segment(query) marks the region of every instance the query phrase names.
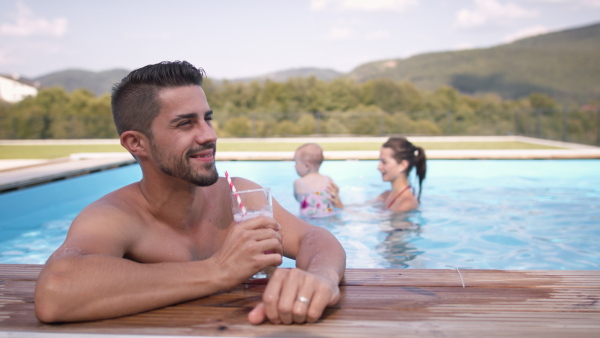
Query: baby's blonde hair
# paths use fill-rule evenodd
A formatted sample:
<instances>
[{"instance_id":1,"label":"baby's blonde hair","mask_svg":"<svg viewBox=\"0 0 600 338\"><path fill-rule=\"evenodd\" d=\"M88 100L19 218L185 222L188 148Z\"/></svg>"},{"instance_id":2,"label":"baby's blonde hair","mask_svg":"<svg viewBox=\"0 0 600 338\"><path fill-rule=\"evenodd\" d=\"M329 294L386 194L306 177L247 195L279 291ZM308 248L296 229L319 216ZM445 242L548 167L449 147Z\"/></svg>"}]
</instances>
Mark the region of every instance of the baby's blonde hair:
<instances>
[{"instance_id":1,"label":"baby's blonde hair","mask_svg":"<svg viewBox=\"0 0 600 338\"><path fill-rule=\"evenodd\" d=\"M297 148L296 153L296 158L300 159L305 162L311 166L315 168L319 168L323 161L324 161L323 150L318 144L314 143L307 143Z\"/></svg>"}]
</instances>

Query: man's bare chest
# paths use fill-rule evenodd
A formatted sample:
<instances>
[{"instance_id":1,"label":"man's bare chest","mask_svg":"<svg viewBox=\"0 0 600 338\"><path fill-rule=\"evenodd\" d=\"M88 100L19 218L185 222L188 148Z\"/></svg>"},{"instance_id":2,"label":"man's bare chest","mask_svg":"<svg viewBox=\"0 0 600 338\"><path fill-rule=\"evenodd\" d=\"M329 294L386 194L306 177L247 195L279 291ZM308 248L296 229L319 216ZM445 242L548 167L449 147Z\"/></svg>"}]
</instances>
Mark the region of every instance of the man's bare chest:
<instances>
[{"instance_id":1,"label":"man's bare chest","mask_svg":"<svg viewBox=\"0 0 600 338\"><path fill-rule=\"evenodd\" d=\"M223 229L209 226L205 226L191 231L180 230L168 227L164 227L147 232L137 240L134 246L128 252L127 256L131 259L140 262L146 263L169 262L183 262L201 260L207 259L215 254L222 245L228 233L228 228Z\"/></svg>"}]
</instances>

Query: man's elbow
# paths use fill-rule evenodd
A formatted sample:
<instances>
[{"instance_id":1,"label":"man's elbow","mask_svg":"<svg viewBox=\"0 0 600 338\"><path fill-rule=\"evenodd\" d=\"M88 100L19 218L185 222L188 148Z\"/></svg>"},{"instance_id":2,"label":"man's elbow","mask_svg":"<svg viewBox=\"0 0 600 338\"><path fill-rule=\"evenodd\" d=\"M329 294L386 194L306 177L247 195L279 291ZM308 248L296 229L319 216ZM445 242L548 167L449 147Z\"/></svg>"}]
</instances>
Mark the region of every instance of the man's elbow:
<instances>
[{"instance_id":1,"label":"man's elbow","mask_svg":"<svg viewBox=\"0 0 600 338\"><path fill-rule=\"evenodd\" d=\"M66 317L68 309L67 298L68 290L66 290L70 284L68 280L68 276L58 271L42 271L36 284L34 295L34 312L38 320L45 323L51 323L67 321Z\"/></svg>"},{"instance_id":2,"label":"man's elbow","mask_svg":"<svg viewBox=\"0 0 600 338\"><path fill-rule=\"evenodd\" d=\"M38 320L44 323L55 323L61 321L61 315L58 310L58 307L51 302L43 301L36 296L35 304L34 309L35 315Z\"/></svg>"}]
</instances>

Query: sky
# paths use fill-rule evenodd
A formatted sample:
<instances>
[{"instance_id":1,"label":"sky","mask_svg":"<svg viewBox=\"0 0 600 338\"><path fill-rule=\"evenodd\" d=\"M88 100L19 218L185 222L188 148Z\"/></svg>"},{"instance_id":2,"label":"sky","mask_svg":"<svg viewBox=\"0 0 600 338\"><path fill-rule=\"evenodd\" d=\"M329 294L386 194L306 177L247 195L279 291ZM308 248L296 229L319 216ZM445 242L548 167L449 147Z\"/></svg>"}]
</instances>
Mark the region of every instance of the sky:
<instances>
[{"instance_id":1,"label":"sky","mask_svg":"<svg viewBox=\"0 0 600 338\"><path fill-rule=\"evenodd\" d=\"M165 60L185 60L205 69L209 78L230 79L263 75L271 72L304 67L328 68L341 72L348 72L366 62L409 57L430 52L489 47L510 42L524 37L600 23L600 0L252 0L110 0L94 1L64 0L0 0L0 74L19 74L28 79L67 69L102 71L118 68L131 70Z\"/></svg>"}]
</instances>

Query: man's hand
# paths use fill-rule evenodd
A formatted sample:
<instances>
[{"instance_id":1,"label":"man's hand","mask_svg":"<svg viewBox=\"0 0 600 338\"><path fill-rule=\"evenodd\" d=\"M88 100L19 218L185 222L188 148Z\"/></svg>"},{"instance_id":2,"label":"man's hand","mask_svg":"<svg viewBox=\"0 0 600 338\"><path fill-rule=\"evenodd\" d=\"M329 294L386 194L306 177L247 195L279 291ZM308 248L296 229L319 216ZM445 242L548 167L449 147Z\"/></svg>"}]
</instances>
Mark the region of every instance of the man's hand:
<instances>
[{"instance_id":1,"label":"man's hand","mask_svg":"<svg viewBox=\"0 0 600 338\"><path fill-rule=\"evenodd\" d=\"M259 303L248 315L249 322L253 324L259 324L268 319L273 324L311 323L317 321L321 316L325 308L338 302L340 297L338 282L300 269L277 269L271 278L263 295L263 302Z\"/></svg>"},{"instance_id":2,"label":"man's hand","mask_svg":"<svg viewBox=\"0 0 600 338\"><path fill-rule=\"evenodd\" d=\"M283 252L282 243L282 237L280 233L281 228L274 218L261 216L233 225L231 230L221 248L213 257L215 260L217 270L224 274L223 281L229 283L231 288L243 282L256 273L270 266L277 266L281 264Z\"/></svg>"}]
</instances>

